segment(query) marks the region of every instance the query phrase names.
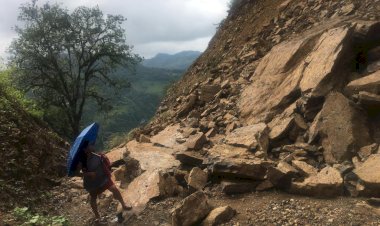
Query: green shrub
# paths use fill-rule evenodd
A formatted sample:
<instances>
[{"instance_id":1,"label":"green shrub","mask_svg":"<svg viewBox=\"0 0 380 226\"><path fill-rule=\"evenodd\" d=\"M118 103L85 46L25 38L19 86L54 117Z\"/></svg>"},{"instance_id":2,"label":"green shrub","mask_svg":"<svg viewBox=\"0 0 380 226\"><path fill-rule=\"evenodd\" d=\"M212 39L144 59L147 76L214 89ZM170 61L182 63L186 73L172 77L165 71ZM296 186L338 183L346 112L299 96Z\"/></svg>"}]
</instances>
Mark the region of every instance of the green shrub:
<instances>
[{"instance_id":1,"label":"green shrub","mask_svg":"<svg viewBox=\"0 0 380 226\"><path fill-rule=\"evenodd\" d=\"M28 208L26 207L16 207L13 211L13 215L18 221L23 222L22 225L43 225L56 226L60 225L63 226L67 226L68 224L68 220L63 216L44 216L36 214L32 214Z\"/></svg>"},{"instance_id":2,"label":"green shrub","mask_svg":"<svg viewBox=\"0 0 380 226\"><path fill-rule=\"evenodd\" d=\"M113 134L109 136L108 140L106 142L105 149L108 150L116 147L127 142L128 140L128 133L113 133Z\"/></svg>"},{"instance_id":3,"label":"green shrub","mask_svg":"<svg viewBox=\"0 0 380 226\"><path fill-rule=\"evenodd\" d=\"M26 97L24 93L16 88L15 87L12 81L11 77L12 71L11 69L6 69L8 70L4 70L0 71L0 88L11 100L12 101L18 102L26 111L35 117L39 118L41 119L43 115L43 111L42 110L38 108L36 103L30 99Z\"/></svg>"}]
</instances>

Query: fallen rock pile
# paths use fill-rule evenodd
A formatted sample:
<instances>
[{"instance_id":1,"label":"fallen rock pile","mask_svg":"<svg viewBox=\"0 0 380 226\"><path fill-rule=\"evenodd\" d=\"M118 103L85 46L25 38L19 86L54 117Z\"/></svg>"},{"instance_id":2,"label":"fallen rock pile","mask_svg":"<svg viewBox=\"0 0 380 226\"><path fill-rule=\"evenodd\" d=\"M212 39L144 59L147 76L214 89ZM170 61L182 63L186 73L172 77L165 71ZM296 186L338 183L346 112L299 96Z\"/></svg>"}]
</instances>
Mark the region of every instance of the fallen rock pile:
<instances>
[{"instance_id":1,"label":"fallen rock pile","mask_svg":"<svg viewBox=\"0 0 380 226\"><path fill-rule=\"evenodd\" d=\"M203 225L216 225L234 215L233 211L226 207L212 211L202 190L211 186L219 186L226 195L255 191L262 191L275 188L298 194L322 197L332 197L342 195L380 196L380 179L377 175L380 158L380 32L379 1L318 1L280 1L270 13L267 8L275 3L268 1L244 1L232 12L203 56L195 63L181 82L175 86L163 102L156 118L137 135L138 139L126 145L132 157L140 162L141 169L145 170L130 183L127 190L137 190L136 186L154 186L168 183L176 191L166 192L168 196L176 194L186 197L180 206L173 211L173 225L189 225L203 221ZM268 16L258 25L252 12ZM154 197L164 197L163 192L156 192L143 201L144 204ZM146 156L145 152L157 157L150 162L136 156ZM257 25L252 34L245 33L243 28L250 28L251 23ZM165 161L176 161L174 165L166 164L157 153L166 153ZM244 33L245 40L232 35L238 32ZM155 160L161 163L156 167L152 167ZM157 174L159 179L149 179ZM132 144L135 151L130 151Z\"/></svg>"}]
</instances>

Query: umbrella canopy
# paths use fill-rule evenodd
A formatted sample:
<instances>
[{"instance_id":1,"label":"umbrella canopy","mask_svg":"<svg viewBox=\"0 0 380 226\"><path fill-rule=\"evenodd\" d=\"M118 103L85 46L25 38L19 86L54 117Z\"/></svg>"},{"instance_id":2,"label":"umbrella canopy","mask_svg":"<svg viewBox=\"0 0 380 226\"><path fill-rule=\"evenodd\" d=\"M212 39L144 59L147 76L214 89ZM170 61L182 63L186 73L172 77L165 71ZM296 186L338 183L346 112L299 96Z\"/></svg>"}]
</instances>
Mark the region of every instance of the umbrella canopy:
<instances>
[{"instance_id":1,"label":"umbrella canopy","mask_svg":"<svg viewBox=\"0 0 380 226\"><path fill-rule=\"evenodd\" d=\"M68 176L73 176L77 166L79 162L80 154L83 150L82 151L82 146L85 141L87 141L91 144L94 144L96 140L98 132L99 126L97 123L92 123L92 124L85 128L79 135L75 140L72 146L68 155L67 162L67 172Z\"/></svg>"}]
</instances>

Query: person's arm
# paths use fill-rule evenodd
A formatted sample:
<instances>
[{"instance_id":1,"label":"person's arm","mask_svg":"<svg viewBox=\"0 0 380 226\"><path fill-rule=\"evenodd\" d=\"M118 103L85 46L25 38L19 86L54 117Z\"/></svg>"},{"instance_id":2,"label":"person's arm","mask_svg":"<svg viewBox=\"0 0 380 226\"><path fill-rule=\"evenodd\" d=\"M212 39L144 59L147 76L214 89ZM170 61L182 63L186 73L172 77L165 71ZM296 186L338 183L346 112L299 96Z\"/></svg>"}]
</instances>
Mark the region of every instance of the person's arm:
<instances>
[{"instance_id":1,"label":"person's arm","mask_svg":"<svg viewBox=\"0 0 380 226\"><path fill-rule=\"evenodd\" d=\"M87 171L87 169L83 167L81 162L79 163L78 164L77 169L75 173L75 175L80 177L84 176L87 177L92 178L92 179L96 177L96 173L95 172L91 172Z\"/></svg>"},{"instance_id":2,"label":"person's arm","mask_svg":"<svg viewBox=\"0 0 380 226\"><path fill-rule=\"evenodd\" d=\"M79 162L76 169L74 173L74 176L81 177L83 176L83 169L82 164L83 163Z\"/></svg>"},{"instance_id":3,"label":"person's arm","mask_svg":"<svg viewBox=\"0 0 380 226\"><path fill-rule=\"evenodd\" d=\"M90 172L86 171L82 173L83 175L92 179L94 179L96 176L96 172Z\"/></svg>"}]
</instances>

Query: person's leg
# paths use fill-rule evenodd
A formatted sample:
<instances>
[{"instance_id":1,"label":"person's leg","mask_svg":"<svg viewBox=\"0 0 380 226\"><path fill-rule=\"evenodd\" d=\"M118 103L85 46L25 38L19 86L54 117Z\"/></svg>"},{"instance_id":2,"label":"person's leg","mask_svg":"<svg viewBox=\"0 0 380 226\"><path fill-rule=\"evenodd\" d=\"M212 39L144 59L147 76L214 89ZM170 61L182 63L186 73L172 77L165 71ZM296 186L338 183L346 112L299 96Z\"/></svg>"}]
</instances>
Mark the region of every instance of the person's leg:
<instances>
[{"instance_id":1,"label":"person's leg","mask_svg":"<svg viewBox=\"0 0 380 226\"><path fill-rule=\"evenodd\" d=\"M98 211L97 202L97 194L93 193L90 193L90 203L92 210L94 214L97 219L100 219L100 215Z\"/></svg>"},{"instance_id":2,"label":"person's leg","mask_svg":"<svg viewBox=\"0 0 380 226\"><path fill-rule=\"evenodd\" d=\"M112 192L114 198L119 201L122 206L122 207L124 210L128 210L132 208L131 207L126 205L120 192L118 188L114 185L111 186L107 189Z\"/></svg>"}]
</instances>

